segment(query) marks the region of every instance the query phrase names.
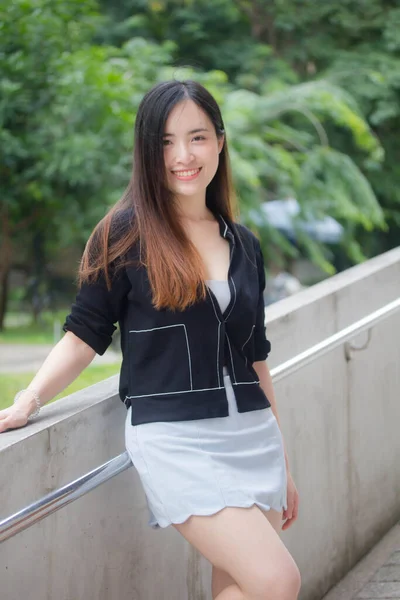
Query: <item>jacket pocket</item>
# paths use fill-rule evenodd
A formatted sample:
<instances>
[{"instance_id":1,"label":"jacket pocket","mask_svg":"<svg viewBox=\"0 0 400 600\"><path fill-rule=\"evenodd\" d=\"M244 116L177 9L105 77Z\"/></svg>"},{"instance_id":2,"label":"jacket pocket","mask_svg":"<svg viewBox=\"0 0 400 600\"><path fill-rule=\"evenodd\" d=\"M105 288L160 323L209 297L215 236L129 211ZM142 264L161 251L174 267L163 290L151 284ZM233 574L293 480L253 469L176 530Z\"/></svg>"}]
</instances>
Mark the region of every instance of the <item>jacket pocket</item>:
<instances>
[{"instance_id":1,"label":"jacket pocket","mask_svg":"<svg viewBox=\"0 0 400 600\"><path fill-rule=\"evenodd\" d=\"M191 357L187 333L185 324L177 324L149 329L129 331L129 342L130 398L158 395L183 393L193 390Z\"/></svg>"}]
</instances>

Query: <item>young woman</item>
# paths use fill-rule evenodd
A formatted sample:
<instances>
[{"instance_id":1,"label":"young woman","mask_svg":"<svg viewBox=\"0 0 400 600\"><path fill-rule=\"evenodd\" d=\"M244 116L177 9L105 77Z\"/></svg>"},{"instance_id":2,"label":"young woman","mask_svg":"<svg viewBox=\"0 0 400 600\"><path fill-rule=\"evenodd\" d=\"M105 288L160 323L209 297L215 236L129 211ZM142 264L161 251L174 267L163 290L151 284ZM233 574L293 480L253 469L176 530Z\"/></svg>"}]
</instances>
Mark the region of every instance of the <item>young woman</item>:
<instances>
[{"instance_id":1,"label":"young woman","mask_svg":"<svg viewBox=\"0 0 400 600\"><path fill-rule=\"evenodd\" d=\"M280 529L287 529L298 516L298 493L292 479L280 429L274 393L266 360L271 346L265 335L263 293L265 282L263 257L257 237L234 219L234 195L230 174L227 142L220 109L208 91L195 81L169 81L157 85L143 97L136 119L133 175L125 195L96 227L86 246L80 269L80 289L64 326L67 335L56 345L27 389L18 394L12 407L0 412L0 431L25 425L42 406L73 381L98 353L102 355L110 344L116 321L120 324L123 360L120 377L120 396L127 408L125 432L126 447L141 478L149 507L151 528L173 526L212 563L212 595L214 600L295 600L301 584L298 569L279 536Z\"/></svg>"}]
</instances>

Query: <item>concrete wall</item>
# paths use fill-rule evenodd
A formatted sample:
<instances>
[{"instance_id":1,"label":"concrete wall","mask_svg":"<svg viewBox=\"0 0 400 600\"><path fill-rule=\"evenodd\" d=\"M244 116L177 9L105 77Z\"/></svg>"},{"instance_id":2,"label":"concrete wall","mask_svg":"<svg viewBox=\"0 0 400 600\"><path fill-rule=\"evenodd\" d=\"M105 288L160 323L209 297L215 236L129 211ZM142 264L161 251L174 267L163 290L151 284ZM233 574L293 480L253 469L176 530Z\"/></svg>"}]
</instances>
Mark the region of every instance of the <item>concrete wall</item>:
<instances>
[{"instance_id":1,"label":"concrete wall","mask_svg":"<svg viewBox=\"0 0 400 600\"><path fill-rule=\"evenodd\" d=\"M298 563L303 577L302 599L319 599L400 517L400 371L400 313L375 327L367 349L353 354L349 362L341 347L275 385L279 411L293 475L300 492L300 519L282 537ZM146 502L136 471L132 468L0 546L1 599L17 600L26 597L36 600L126 600L210 600L210 565L185 542L172 527L156 532L148 527ZM24 429L0 435L0 520L57 487L70 481L123 451L124 405L115 397L116 377L46 407L41 418ZM400 293L400 252L399 248L302 292L267 309L268 331L274 347L268 364L273 367L398 297ZM361 344L367 335L362 333L356 341Z\"/></svg>"},{"instance_id":2,"label":"concrete wall","mask_svg":"<svg viewBox=\"0 0 400 600\"><path fill-rule=\"evenodd\" d=\"M301 515L297 524L282 535L296 559L303 575L303 598L318 599L355 564L400 517L400 312L374 327L369 345L365 350L352 353L351 360L346 360L344 347L336 349L275 386L284 437L287 445L292 471L300 492ZM400 248L341 274L271 307L267 310L268 332L274 344L269 363L272 368L400 296ZM363 333L353 340L358 346L367 342L367 334Z\"/></svg>"}]
</instances>

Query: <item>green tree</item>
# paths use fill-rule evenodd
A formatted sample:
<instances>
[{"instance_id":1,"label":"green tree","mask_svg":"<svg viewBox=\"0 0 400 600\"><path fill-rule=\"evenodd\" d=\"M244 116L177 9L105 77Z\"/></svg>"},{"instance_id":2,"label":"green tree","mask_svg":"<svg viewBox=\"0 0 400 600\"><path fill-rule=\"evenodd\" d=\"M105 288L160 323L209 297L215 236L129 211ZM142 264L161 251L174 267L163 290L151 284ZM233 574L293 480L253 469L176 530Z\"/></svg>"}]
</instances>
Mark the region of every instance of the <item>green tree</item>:
<instances>
[{"instance_id":1,"label":"green tree","mask_svg":"<svg viewBox=\"0 0 400 600\"><path fill-rule=\"evenodd\" d=\"M155 40L172 39L177 46L172 56L176 64L192 64L205 69L224 70L233 85L266 96L293 85L314 81L326 80L349 91L358 104L358 109L385 150L385 162L371 161L337 120L322 118L322 125L332 146L351 157L371 185L383 208L389 227L381 236L378 231L372 236L363 227L354 227L353 235L368 257L398 243L400 216L398 189L399 176L397 131L399 127L400 11L397 0L334 0L328 3L309 0L278 0L272 3L261 0L162 0L155 2L144 0L102 0L101 4L108 19L106 33L116 44L130 36L140 34ZM295 115L286 113L284 122L296 129L303 126Z\"/></svg>"},{"instance_id":2,"label":"green tree","mask_svg":"<svg viewBox=\"0 0 400 600\"><path fill-rule=\"evenodd\" d=\"M0 61L3 101L0 105L3 195L0 207L2 222L0 329L5 315L8 279L13 246L23 241L28 247L30 231L35 233L36 244L44 254L64 244L83 243L95 223L119 196L129 181L134 122L139 101L150 86L160 80L191 77L205 84L222 106L231 149L234 176L244 221L265 231L268 223L257 224L252 216L262 202L270 198L293 195L299 198L304 210L318 216L330 214L340 219L346 227L345 249L355 259L364 258L354 233L359 225L368 230L383 225L382 213L363 170L380 168L382 149L351 95L326 80L301 83L294 70L277 62L275 78L253 78L242 69L234 82L221 70L203 71L177 67L177 45L173 42L155 43L139 37L132 37L116 46L93 44L93 38L105 25L92 4L60 0L55 7L44 0L17 0L2 10L3 34L0 40ZM324 248L303 238L302 243L312 258L327 270L331 269ZM288 252L293 251L277 233L269 228L267 238ZM356 163L342 151L347 145L356 154ZM162 12L164 4L160 2L150 6L153 13ZM193 10L192 2L181 2L181 9ZM214 5L220 10L226 10L223 0ZM146 17L153 27L157 24L149 13ZM275 245L267 243L267 253ZM259 57L268 46L261 46Z\"/></svg>"},{"instance_id":3,"label":"green tree","mask_svg":"<svg viewBox=\"0 0 400 600\"><path fill-rule=\"evenodd\" d=\"M139 0L101 0L100 5L104 13L105 19L97 34L97 39L108 44L120 45L132 37L140 36L158 43L168 40L175 42L175 49L172 57L175 65L191 67L200 70L223 70L231 81L242 71L255 71L267 56L271 54L269 47L260 45L257 40L252 39L249 30L249 23L235 4L229 0L161 0L157 1Z\"/></svg>"},{"instance_id":4,"label":"green tree","mask_svg":"<svg viewBox=\"0 0 400 600\"><path fill-rule=\"evenodd\" d=\"M317 3L310 0L282 0L272 3L267 3L260 0L233 0L236 6L250 22L252 38L270 47L274 58L287 62L302 82L324 78L348 91L357 102L361 113L384 149L385 161L379 166L366 160L343 133L341 128L327 126L331 142L346 154L350 155L367 177L383 209L388 229L381 233L377 231L373 236L358 227L354 231L354 236L368 257L399 244L400 235L400 197L398 184L400 179L398 130L400 126L400 8L396 0L359 0L353 3L346 0L337 0L327 3ZM246 78L241 77L241 85L246 84ZM254 85L254 78L249 82Z\"/></svg>"},{"instance_id":5,"label":"green tree","mask_svg":"<svg viewBox=\"0 0 400 600\"><path fill-rule=\"evenodd\" d=\"M133 125L137 104L150 83L155 79L161 65L169 60L168 48L149 44L140 39L127 43L122 49L90 45L98 20L94 3L66 0L53 4L43 0L17 0L1 7L2 34L0 40L1 128L0 132L2 195L0 207L1 228L0 241L0 330L3 326L7 305L9 276L14 248L18 245L30 246L31 238L41 233L43 254L52 246L85 240L93 224L105 211L108 204L116 199L116 192L129 179Z\"/></svg>"},{"instance_id":6,"label":"green tree","mask_svg":"<svg viewBox=\"0 0 400 600\"><path fill-rule=\"evenodd\" d=\"M48 119L55 94L55 81L60 64L64 59L64 54L76 49L91 36L93 30L90 25L93 7L89 1L83 8L77 0L58 4L55 10L49 8L49 3L17 0L11 3L1 3L0 75L1 97L0 111L1 125L0 133L2 193L0 209L1 226L0 253L1 260L0 269L0 328L2 327L5 313L13 244L18 238L26 238L33 223L42 220L43 227L47 214L46 207L57 203L54 192L42 176L44 166L40 159L43 149L52 145L53 133L48 126Z\"/></svg>"}]
</instances>

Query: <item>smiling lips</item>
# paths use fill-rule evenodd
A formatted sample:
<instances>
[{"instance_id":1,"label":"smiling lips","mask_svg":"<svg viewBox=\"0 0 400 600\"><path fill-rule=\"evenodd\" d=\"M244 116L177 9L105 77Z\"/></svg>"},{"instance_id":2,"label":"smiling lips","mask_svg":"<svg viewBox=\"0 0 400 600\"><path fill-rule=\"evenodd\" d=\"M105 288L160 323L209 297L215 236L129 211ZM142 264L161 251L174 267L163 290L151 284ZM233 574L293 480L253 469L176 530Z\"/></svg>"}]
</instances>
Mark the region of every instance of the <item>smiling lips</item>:
<instances>
[{"instance_id":1,"label":"smiling lips","mask_svg":"<svg viewBox=\"0 0 400 600\"><path fill-rule=\"evenodd\" d=\"M182 171L172 171L172 172L179 180L184 181L190 181L196 178L199 174L201 170L201 168L189 170Z\"/></svg>"}]
</instances>

